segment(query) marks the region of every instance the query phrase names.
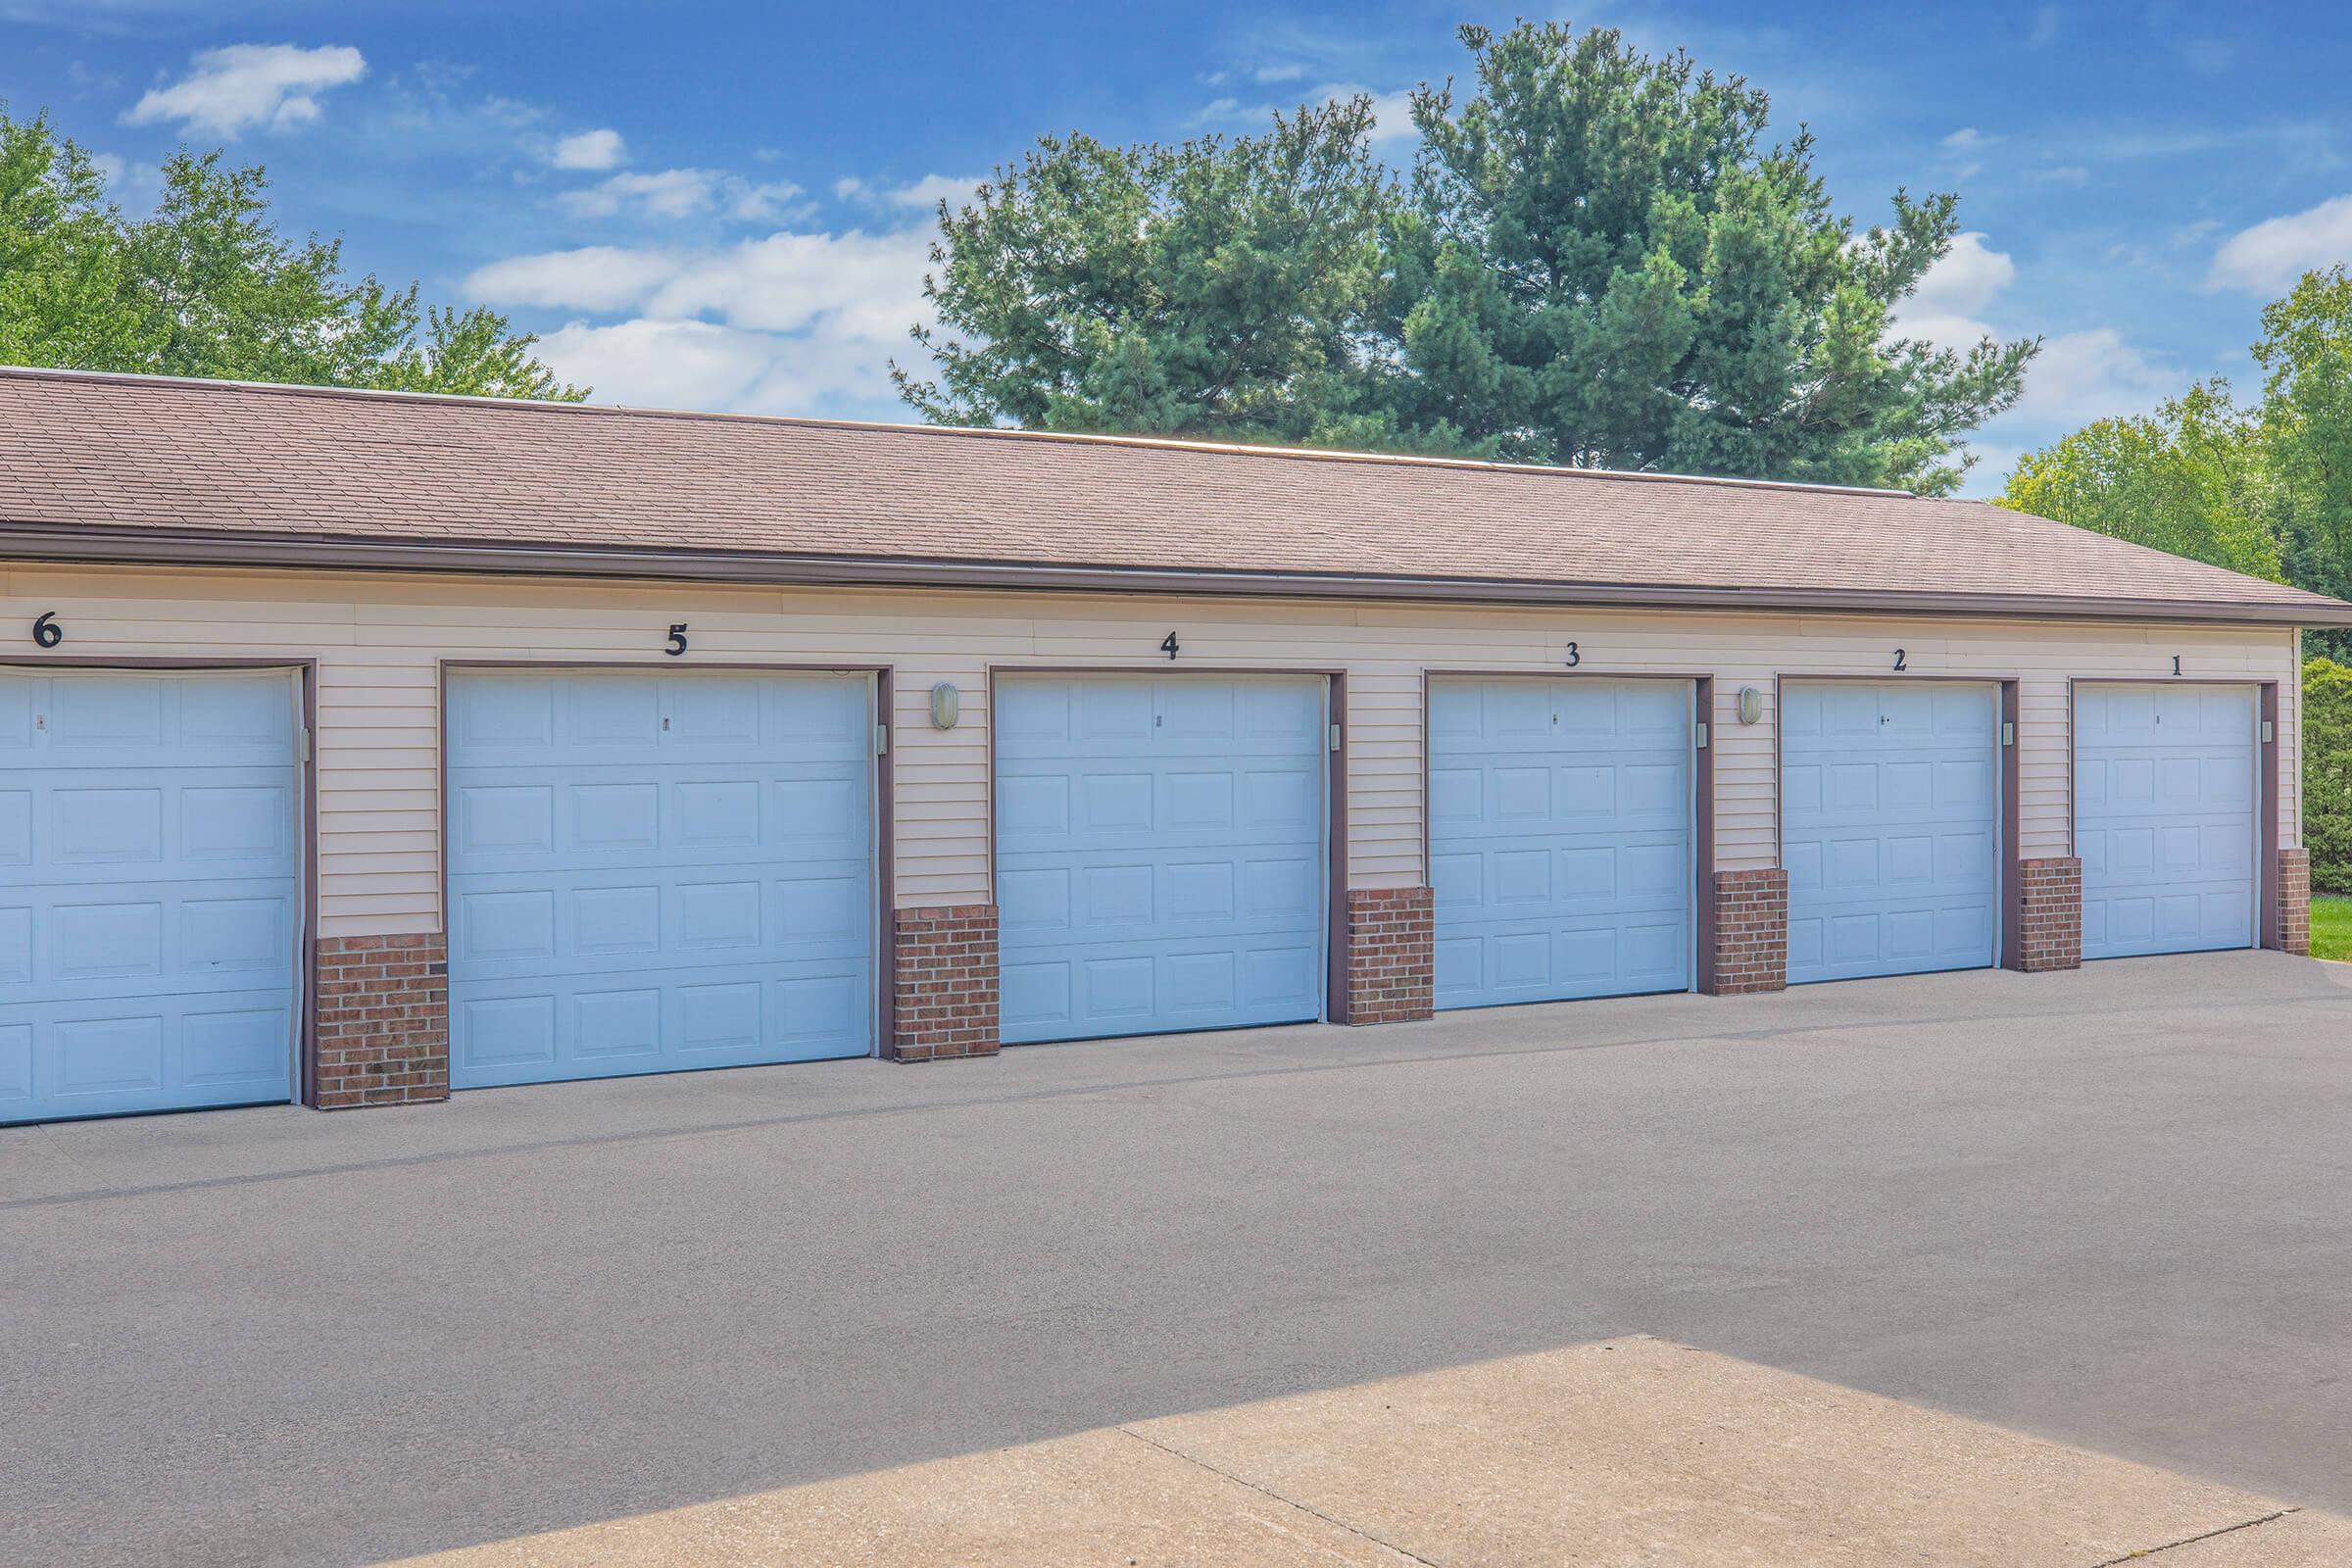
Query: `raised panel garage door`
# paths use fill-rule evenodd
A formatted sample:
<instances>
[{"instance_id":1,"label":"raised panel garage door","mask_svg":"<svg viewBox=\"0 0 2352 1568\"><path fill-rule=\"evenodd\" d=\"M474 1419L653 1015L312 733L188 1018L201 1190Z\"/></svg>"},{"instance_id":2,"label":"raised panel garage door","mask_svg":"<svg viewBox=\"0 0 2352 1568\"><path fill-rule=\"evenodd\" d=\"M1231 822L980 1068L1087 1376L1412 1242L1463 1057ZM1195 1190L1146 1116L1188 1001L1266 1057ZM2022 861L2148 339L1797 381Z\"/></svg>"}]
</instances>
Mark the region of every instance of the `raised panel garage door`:
<instances>
[{"instance_id":1,"label":"raised panel garage door","mask_svg":"<svg viewBox=\"0 0 2352 1568\"><path fill-rule=\"evenodd\" d=\"M297 686L290 671L146 674L0 671L0 1122L287 1101L291 1093L297 977L299 796Z\"/></svg>"},{"instance_id":2,"label":"raised panel garage door","mask_svg":"<svg viewBox=\"0 0 2352 1568\"><path fill-rule=\"evenodd\" d=\"M1442 1008L1688 989L1691 962L1691 689L1688 682L1450 677L1430 684L1431 860L1435 921L1435 1002Z\"/></svg>"},{"instance_id":3,"label":"raised panel garage door","mask_svg":"<svg viewBox=\"0 0 2352 1568\"><path fill-rule=\"evenodd\" d=\"M1002 1028L1007 1044L1314 1020L1321 1015L1324 971L1326 702L1321 678L1009 677L994 691Z\"/></svg>"},{"instance_id":4,"label":"raised panel garage door","mask_svg":"<svg viewBox=\"0 0 2352 1568\"><path fill-rule=\"evenodd\" d=\"M1783 692L1783 855L1788 875L1789 983L1988 966L1996 960L1999 827L1997 687L1954 683L1789 682Z\"/></svg>"},{"instance_id":5,"label":"raised panel garage door","mask_svg":"<svg viewBox=\"0 0 2352 1568\"><path fill-rule=\"evenodd\" d=\"M2256 703L2253 688L2084 683L2076 691L2077 849L2082 863L2082 938L2084 958L2248 947L2255 941Z\"/></svg>"},{"instance_id":6,"label":"raised panel garage door","mask_svg":"<svg viewBox=\"0 0 2352 1568\"><path fill-rule=\"evenodd\" d=\"M463 1088L868 1054L875 1039L871 683L861 676L504 671L454 673L448 687L448 852L452 1087Z\"/></svg>"}]
</instances>

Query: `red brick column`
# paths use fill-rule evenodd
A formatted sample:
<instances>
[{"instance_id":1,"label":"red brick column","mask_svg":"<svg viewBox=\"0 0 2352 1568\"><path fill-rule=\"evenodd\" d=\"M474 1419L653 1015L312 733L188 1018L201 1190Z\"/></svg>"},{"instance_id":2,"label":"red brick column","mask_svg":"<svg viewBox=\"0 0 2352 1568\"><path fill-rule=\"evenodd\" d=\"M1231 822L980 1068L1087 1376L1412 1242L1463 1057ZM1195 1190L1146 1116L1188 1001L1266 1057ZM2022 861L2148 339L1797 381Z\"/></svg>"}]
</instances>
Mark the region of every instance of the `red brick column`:
<instances>
[{"instance_id":1,"label":"red brick column","mask_svg":"<svg viewBox=\"0 0 2352 1568\"><path fill-rule=\"evenodd\" d=\"M997 1054L1000 1047L998 913L990 904L898 909L894 921L895 972L893 1033L886 1055L906 1062Z\"/></svg>"},{"instance_id":2,"label":"red brick column","mask_svg":"<svg viewBox=\"0 0 2352 1568\"><path fill-rule=\"evenodd\" d=\"M2279 949L2290 954L2308 956L2310 952L2311 911L2310 861L2308 849L2293 848L2278 851L2274 879L2277 890Z\"/></svg>"},{"instance_id":3,"label":"red brick column","mask_svg":"<svg viewBox=\"0 0 2352 1568\"><path fill-rule=\"evenodd\" d=\"M1713 891L1716 906L1711 994L1736 995L1781 991L1787 989L1788 956L1788 873L1784 867L1715 872Z\"/></svg>"},{"instance_id":4,"label":"red brick column","mask_svg":"<svg viewBox=\"0 0 2352 1568\"><path fill-rule=\"evenodd\" d=\"M1347 1022L1359 1025L1426 1019L1433 1015L1434 926L1432 890L1426 887L1349 890L1347 895L1348 945Z\"/></svg>"},{"instance_id":5,"label":"red brick column","mask_svg":"<svg viewBox=\"0 0 2352 1568\"><path fill-rule=\"evenodd\" d=\"M323 937L317 943L317 1056L310 1102L322 1109L444 1101L449 1097L449 1045L446 950L440 935Z\"/></svg>"},{"instance_id":6,"label":"red brick column","mask_svg":"<svg viewBox=\"0 0 2352 1568\"><path fill-rule=\"evenodd\" d=\"M2019 951L2010 966L2027 973L2080 968L2082 961L2082 866L2079 858L2059 857L2020 861Z\"/></svg>"}]
</instances>

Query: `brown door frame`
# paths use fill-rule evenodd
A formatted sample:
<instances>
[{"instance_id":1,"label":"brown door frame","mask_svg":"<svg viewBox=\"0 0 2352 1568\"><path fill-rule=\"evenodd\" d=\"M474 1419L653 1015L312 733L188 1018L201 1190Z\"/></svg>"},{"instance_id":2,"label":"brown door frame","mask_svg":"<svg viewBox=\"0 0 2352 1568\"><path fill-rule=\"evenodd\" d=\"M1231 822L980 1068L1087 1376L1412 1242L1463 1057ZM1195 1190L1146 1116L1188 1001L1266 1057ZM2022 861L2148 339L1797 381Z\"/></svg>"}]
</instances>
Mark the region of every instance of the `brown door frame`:
<instances>
[{"instance_id":1,"label":"brown door frame","mask_svg":"<svg viewBox=\"0 0 2352 1568\"><path fill-rule=\"evenodd\" d=\"M1421 683L1421 852L1425 884L1433 887L1432 937L1436 934L1433 857L1431 689L1436 681L1450 679L1554 679L1566 681L1652 681L1688 684L1691 689L1691 872L1693 958L1690 991L1711 994L1716 972L1714 938L1718 915L1714 888L1716 850L1714 764L1716 738L1713 706L1714 678L1712 674L1574 668L1552 666L1423 667Z\"/></svg>"},{"instance_id":2,"label":"brown door frame","mask_svg":"<svg viewBox=\"0 0 2352 1568\"><path fill-rule=\"evenodd\" d=\"M299 992L288 1102L316 1106L317 1059L318 904L318 789L317 699L318 660L314 656L219 658L75 656L26 659L14 656L0 661L1 669L187 673L283 671L297 675L300 725L309 740L308 757L302 756L298 737L296 761L303 817L297 854L297 876L303 915L295 934Z\"/></svg>"},{"instance_id":3,"label":"brown door frame","mask_svg":"<svg viewBox=\"0 0 2352 1568\"><path fill-rule=\"evenodd\" d=\"M436 751L434 768L437 903L445 956L454 970L455 955L450 950L448 751L449 684L451 675L478 671L542 671L582 670L600 673L677 674L799 674L871 678L874 723L882 733L882 749L871 755L875 920L872 934L875 981L874 1035L867 1057L887 1056L895 1025L895 760L897 738L893 702L895 666L750 661L653 662L647 660L510 660L458 658L436 662Z\"/></svg>"},{"instance_id":4,"label":"brown door frame","mask_svg":"<svg viewBox=\"0 0 2352 1568\"><path fill-rule=\"evenodd\" d=\"M1345 668L1211 664L1186 665L1171 661L1164 666L1143 663L1088 664L1041 663L992 663L986 667L988 761L986 783L987 886L991 908L998 908L998 803L997 694L1001 680L1025 677L1110 677L1142 679L1211 677L1321 679L1326 685L1326 736L1337 726L1338 746L1326 745L1326 857L1324 1022L1348 1023L1347 969L1349 950L1347 915L1348 865L1347 789L1349 735Z\"/></svg>"}]
</instances>

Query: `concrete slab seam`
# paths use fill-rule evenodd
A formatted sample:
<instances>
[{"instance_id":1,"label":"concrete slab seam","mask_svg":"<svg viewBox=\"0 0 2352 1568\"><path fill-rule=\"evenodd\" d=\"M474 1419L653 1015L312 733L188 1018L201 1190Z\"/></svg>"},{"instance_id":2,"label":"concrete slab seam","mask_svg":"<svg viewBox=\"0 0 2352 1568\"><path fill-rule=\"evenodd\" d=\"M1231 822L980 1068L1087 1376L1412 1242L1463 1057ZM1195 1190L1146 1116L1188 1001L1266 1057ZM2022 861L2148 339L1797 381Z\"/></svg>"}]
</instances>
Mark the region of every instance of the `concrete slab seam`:
<instances>
[{"instance_id":1,"label":"concrete slab seam","mask_svg":"<svg viewBox=\"0 0 2352 1568\"><path fill-rule=\"evenodd\" d=\"M1344 1520L1336 1518L1247 1479L1224 1470L1121 1424L1113 1430L1171 1457L1249 1490L1355 1537L1424 1568L1441 1568L1434 1561L1373 1535Z\"/></svg>"}]
</instances>

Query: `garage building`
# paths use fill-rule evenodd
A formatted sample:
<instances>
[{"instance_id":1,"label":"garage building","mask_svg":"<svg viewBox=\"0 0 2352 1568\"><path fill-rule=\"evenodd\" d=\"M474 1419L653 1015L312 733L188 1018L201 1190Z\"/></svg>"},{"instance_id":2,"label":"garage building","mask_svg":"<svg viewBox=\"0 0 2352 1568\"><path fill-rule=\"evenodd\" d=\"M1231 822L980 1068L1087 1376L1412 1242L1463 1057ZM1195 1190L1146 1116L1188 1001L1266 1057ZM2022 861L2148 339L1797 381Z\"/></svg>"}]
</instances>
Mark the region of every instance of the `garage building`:
<instances>
[{"instance_id":1,"label":"garage building","mask_svg":"<svg viewBox=\"0 0 2352 1568\"><path fill-rule=\"evenodd\" d=\"M0 379L0 1122L292 1100L323 1107L437 1100L456 1089L838 1056L971 1057L1013 1044L1302 1021L1386 1022L1450 1008L1655 992L1743 993L1839 979L2239 947L2307 948L2308 881L2297 796L2298 627L2352 625L2352 606L1986 506L1885 492L1130 439L893 427L7 369Z\"/></svg>"}]
</instances>

